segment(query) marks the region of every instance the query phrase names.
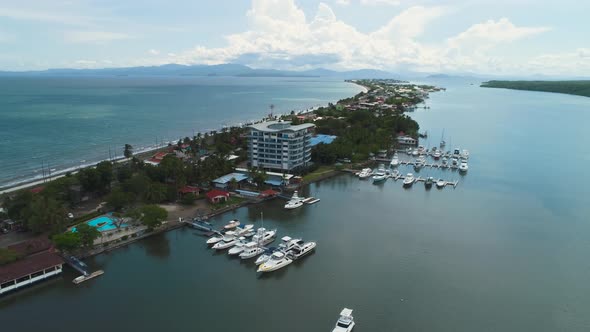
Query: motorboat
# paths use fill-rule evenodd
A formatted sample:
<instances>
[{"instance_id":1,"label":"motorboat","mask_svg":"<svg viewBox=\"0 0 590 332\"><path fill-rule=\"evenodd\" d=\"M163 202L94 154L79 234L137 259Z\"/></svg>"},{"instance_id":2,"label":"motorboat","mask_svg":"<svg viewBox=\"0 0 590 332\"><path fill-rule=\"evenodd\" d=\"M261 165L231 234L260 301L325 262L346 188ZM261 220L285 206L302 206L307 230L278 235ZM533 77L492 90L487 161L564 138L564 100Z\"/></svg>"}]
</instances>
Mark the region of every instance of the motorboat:
<instances>
[{"instance_id":1,"label":"motorboat","mask_svg":"<svg viewBox=\"0 0 590 332\"><path fill-rule=\"evenodd\" d=\"M208 245L212 245L224 240L224 238L234 238L236 237L232 234L227 234L226 232L226 234L213 237L209 238L206 242Z\"/></svg>"},{"instance_id":2,"label":"motorboat","mask_svg":"<svg viewBox=\"0 0 590 332\"><path fill-rule=\"evenodd\" d=\"M228 230L233 229L239 226L240 224L239 220L237 219L233 219L235 220L232 220L227 224L224 226L224 229Z\"/></svg>"},{"instance_id":3,"label":"motorboat","mask_svg":"<svg viewBox=\"0 0 590 332\"><path fill-rule=\"evenodd\" d=\"M385 174L376 174L372 176L373 184L376 184L384 182L386 179L387 181L387 175Z\"/></svg>"},{"instance_id":4,"label":"motorboat","mask_svg":"<svg viewBox=\"0 0 590 332\"><path fill-rule=\"evenodd\" d=\"M418 156L420 154L418 150L416 149L415 148L412 152L412 156Z\"/></svg>"},{"instance_id":5,"label":"motorboat","mask_svg":"<svg viewBox=\"0 0 590 332\"><path fill-rule=\"evenodd\" d=\"M372 169L370 168L366 168L362 169L358 176L359 176L360 179L365 179L369 178L372 174Z\"/></svg>"},{"instance_id":6,"label":"motorboat","mask_svg":"<svg viewBox=\"0 0 590 332\"><path fill-rule=\"evenodd\" d=\"M265 252L265 248L258 245L258 243L254 242L248 242L244 247L242 252L238 256L242 259L249 259L261 254Z\"/></svg>"},{"instance_id":7,"label":"motorboat","mask_svg":"<svg viewBox=\"0 0 590 332\"><path fill-rule=\"evenodd\" d=\"M244 237L240 237L238 241L236 242L234 246L229 249L228 254L231 255L236 255L241 253L242 252L243 252L245 245L249 242L246 242L246 238Z\"/></svg>"},{"instance_id":8,"label":"motorboat","mask_svg":"<svg viewBox=\"0 0 590 332\"><path fill-rule=\"evenodd\" d=\"M253 230L254 226L253 224L248 224L241 227L239 226L235 228L234 233L235 231L236 236L241 237L239 236L249 237L255 234L254 229Z\"/></svg>"},{"instance_id":9,"label":"motorboat","mask_svg":"<svg viewBox=\"0 0 590 332\"><path fill-rule=\"evenodd\" d=\"M461 162L459 166L459 171L462 172L467 172L468 170L468 165L466 161L461 161Z\"/></svg>"},{"instance_id":10,"label":"motorboat","mask_svg":"<svg viewBox=\"0 0 590 332\"><path fill-rule=\"evenodd\" d=\"M424 183L425 184L425 188L430 189L432 186L434 182L434 181L433 177L430 177L426 178L426 179Z\"/></svg>"},{"instance_id":11,"label":"motorboat","mask_svg":"<svg viewBox=\"0 0 590 332\"><path fill-rule=\"evenodd\" d=\"M229 248L233 246L239 241L238 238L234 237L235 236L227 237L225 235L223 241L220 241L214 244L212 248L217 250L221 250Z\"/></svg>"},{"instance_id":12,"label":"motorboat","mask_svg":"<svg viewBox=\"0 0 590 332\"><path fill-rule=\"evenodd\" d=\"M350 332L354 329L355 323L352 314L353 310L352 309L344 308L341 312L338 320L332 332Z\"/></svg>"},{"instance_id":13,"label":"motorboat","mask_svg":"<svg viewBox=\"0 0 590 332\"><path fill-rule=\"evenodd\" d=\"M457 168L459 165L459 160L455 157L454 156L451 160L451 167L453 168Z\"/></svg>"},{"instance_id":14,"label":"motorboat","mask_svg":"<svg viewBox=\"0 0 590 332\"><path fill-rule=\"evenodd\" d=\"M448 166L448 159L445 157L443 157L442 160L442 165L446 166L447 164Z\"/></svg>"},{"instance_id":15,"label":"motorboat","mask_svg":"<svg viewBox=\"0 0 590 332\"><path fill-rule=\"evenodd\" d=\"M287 209L294 209L298 208L302 206L304 202L303 202L305 198L301 197L298 196L298 192L296 190L293 194L293 195L289 201L285 204L284 208Z\"/></svg>"},{"instance_id":16,"label":"motorboat","mask_svg":"<svg viewBox=\"0 0 590 332\"><path fill-rule=\"evenodd\" d=\"M294 261L288 257L284 252L280 251L275 251L268 260L259 266L257 272L271 272L280 269L290 264Z\"/></svg>"},{"instance_id":17,"label":"motorboat","mask_svg":"<svg viewBox=\"0 0 590 332\"><path fill-rule=\"evenodd\" d=\"M455 148L453 151L453 155L456 156L460 156L461 154L461 152L459 148Z\"/></svg>"},{"instance_id":18,"label":"motorboat","mask_svg":"<svg viewBox=\"0 0 590 332\"><path fill-rule=\"evenodd\" d=\"M436 160L440 159L441 155L441 152L437 150L437 151L434 152L433 155L432 155L435 160Z\"/></svg>"},{"instance_id":19,"label":"motorboat","mask_svg":"<svg viewBox=\"0 0 590 332\"><path fill-rule=\"evenodd\" d=\"M390 175L392 178L396 178L400 176L400 172L396 169L392 171Z\"/></svg>"},{"instance_id":20,"label":"motorboat","mask_svg":"<svg viewBox=\"0 0 590 332\"><path fill-rule=\"evenodd\" d=\"M253 242L257 243L261 246L263 246L270 243L274 241L276 234L277 230L276 229L272 230L267 230L264 228L259 228L256 233L257 234L253 236L252 241Z\"/></svg>"},{"instance_id":21,"label":"motorboat","mask_svg":"<svg viewBox=\"0 0 590 332\"><path fill-rule=\"evenodd\" d=\"M209 232L214 230L213 226L211 223L204 221L195 219L193 222L189 223L191 226L199 230Z\"/></svg>"},{"instance_id":22,"label":"motorboat","mask_svg":"<svg viewBox=\"0 0 590 332\"><path fill-rule=\"evenodd\" d=\"M469 159L469 151L465 149L463 151L462 149L461 158L464 159Z\"/></svg>"},{"instance_id":23,"label":"motorboat","mask_svg":"<svg viewBox=\"0 0 590 332\"><path fill-rule=\"evenodd\" d=\"M395 153L390 163L390 166L393 167L397 167L399 164L399 158L397 154L398 153Z\"/></svg>"},{"instance_id":24,"label":"motorboat","mask_svg":"<svg viewBox=\"0 0 590 332\"><path fill-rule=\"evenodd\" d=\"M293 260L296 260L304 256L314 250L316 246L316 242L306 242L308 243L303 243L295 245L294 247L287 252L287 257L288 257Z\"/></svg>"},{"instance_id":25,"label":"motorboat","mask_svg":"<svg viewBox=\"0 0 590 332\"><path fill-rule=\"evenodd\" d=\"M405 177L403 183L404 186L412 186L412 185L415 181L415 179L412 173L408 173Z\"/></svg>"},{"instance_id":26,"label":"motorboat","mask_svg":"<svg viewBox=\"0 0 590 332\"><path fill-rule=\"evenodd\" d=\"M406 154L408 155L412 155L413 149L409 147L406 149Z\"/></svg>"},{"instance_id":27,"label":"motorboat","mask_svg":"<svg viewBox=\"0 0 590 332\"><path fill-rule=\"evenodd\" d=\"M436 183L437 188L441 188L445 187L446 183L446 181L442 179L438 179Z\"/></svg>"},{"instance_id":28,"label":"motorboat","mask_svg":"<svg viewBox=\"0 0 590 332\"><path fill-rule=\"evenodd\" d=\"M258 257L256 261L255 262L256 265L259 265L264 263L269 260L272 254L273 253L279 249L275 247L271 247L264 250L264 254L262 256Z\"/></svg>"},{"instance_id":29,"label":"motorboat","mask_svg":"<svg viewBox=\"0 0 590 332\"><path fill-rule=\"evenodd\" d=\"M386 180L387 178L387 176L385 168L383 165L380 165L378 169L373 173L373 175L372 179L374 184L382 182Z\"/></svg>"}]
</instances>

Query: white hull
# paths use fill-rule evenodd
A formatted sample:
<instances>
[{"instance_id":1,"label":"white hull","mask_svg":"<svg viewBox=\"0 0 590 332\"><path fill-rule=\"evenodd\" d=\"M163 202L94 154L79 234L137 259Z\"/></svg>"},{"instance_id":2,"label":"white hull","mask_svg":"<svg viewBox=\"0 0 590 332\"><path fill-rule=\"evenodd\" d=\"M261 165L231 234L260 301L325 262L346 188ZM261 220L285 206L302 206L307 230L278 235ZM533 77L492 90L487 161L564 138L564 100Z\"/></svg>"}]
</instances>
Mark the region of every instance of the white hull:
<instances>
[{"instance_id":1,"label":"white hull","mask_svg":"<svg viewBox=\"0 0 590 332\"><path fill-rule=\"evenodd\" d=\"M242 259L249 259L257 256L261 254L265 251L263 248L256 248L256 250L252 251L247 251L249 252L244 251L241 253L240 253L239 257Z\"/></svg>"},{"instance_id":2,"label":"white hull","mask_svg":"<svg viewBox=\"0 0 590 332\"><path fill-rule=\"evenodd\" d=\"M263 263L265 264L260 265L257 271L258 272L262 272L262 273L275 271L280 269L294 262L290 259L286 258L280 263L276 264L268 264L268 262Z\"/></svg>"},{"instance_id":3,"label":"white hull","mask_svg":"<svg viewBox=\"0 0 590 332\"><path fill-rule=\"evenodd\" d=\"M239 240L232 240L234 241L224 242L226 241L216 243L212 248L217 250L221 250L226 249L235 245L238 241Z\"/></svg>"}]
</instances>

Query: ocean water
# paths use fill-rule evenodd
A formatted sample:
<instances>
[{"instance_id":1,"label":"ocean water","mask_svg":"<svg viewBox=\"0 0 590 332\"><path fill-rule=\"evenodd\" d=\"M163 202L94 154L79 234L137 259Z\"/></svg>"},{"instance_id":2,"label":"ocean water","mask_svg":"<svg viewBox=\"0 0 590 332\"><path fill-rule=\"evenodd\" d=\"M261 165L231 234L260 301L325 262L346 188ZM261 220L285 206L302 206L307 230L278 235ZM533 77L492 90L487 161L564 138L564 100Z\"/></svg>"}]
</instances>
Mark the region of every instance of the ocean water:
<instances>
[{"instance_id":1,"label":"ocean water","mask_svg":"<svg viewBox=\"0 0 590 332\"><path fill-rule=\"evenodd\" d=\"M302 110L351 96L361 91L361 87L341 81L315 78L154 77L111 77L107 78L0 78L0 178L0 187L42 175L42 165L54 173L117 156L121 156L126 143L132 144L136 150L151 148L169 141L175 141L198 132L204 132L259 119L269 113L269 105L274 104L274 113L287 113L293 110Z\"/></svg>"},{"instance_id":2,"label":"ocean water","mask_svg":"<svg viewBox=\"0 0 590 332\"><path fill-rule=\"evenodd\" d=\"M71 280L78 275L67 269L63 276L0 299L0 322L14 331L73 331L83 327L85 331L259 331L264 332L331 331L343 306L354 309L357 332L394 331L488 332L497 331L590 331L590 229L586 162L589 155L590 98L554 94L477 88L468 81L439 80L431 83L447 87L447 91L430 95L429 108L411 114L430 135L423 145L438 145L444 127L447 144L470 150L469 172L464 176L452 171L422 169L417 175L460 181L456 188L426 190L421 183L405 190L398 180L375 185L346 174L305 187L301 195L321 198L319 203L291 211L283 210L284 201L277 200L242 208L214 218L213 223L220 226L234 218L261 226L260 215L263 211L265 228L277 228L279 236L301 237L318 244L314 254L268 275L256 275L254 264L207 248L204 237L187 228L156 236L87 261L92 268L106 271L102 277L75 287ZM415 172L408 167L400 166L402 173Z\"/></svg>"}]
</instances>

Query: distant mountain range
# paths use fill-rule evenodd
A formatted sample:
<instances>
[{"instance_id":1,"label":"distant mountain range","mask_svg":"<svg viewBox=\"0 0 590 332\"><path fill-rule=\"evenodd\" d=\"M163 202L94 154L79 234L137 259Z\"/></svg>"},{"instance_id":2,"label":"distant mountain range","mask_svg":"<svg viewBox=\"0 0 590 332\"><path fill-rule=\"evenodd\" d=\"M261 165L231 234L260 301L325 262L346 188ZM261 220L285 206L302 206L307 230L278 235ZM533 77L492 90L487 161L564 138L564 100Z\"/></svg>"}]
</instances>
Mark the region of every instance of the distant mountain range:
<instances>
[{"instance_id":1,"label":"distant mountain range","mask_svg":"<svg viewBox=\"0 0 590 332\"><path fill-rule=\"evenodd\" d=\"M350 71L335 71L322 68L302 71L294 71L267 69L255 69L244 65L236 64L206 65L190 65L168 64L166 65L142 67L113 68L95 69L51 69L39 71L25 71L21 72L5 71L0 71L0 76L102 76L225 76L248 77L330 77L347 79L364 78L395 78L394 74L385 71L370 69L365 69Z\"/></svg>"}]
</instances>

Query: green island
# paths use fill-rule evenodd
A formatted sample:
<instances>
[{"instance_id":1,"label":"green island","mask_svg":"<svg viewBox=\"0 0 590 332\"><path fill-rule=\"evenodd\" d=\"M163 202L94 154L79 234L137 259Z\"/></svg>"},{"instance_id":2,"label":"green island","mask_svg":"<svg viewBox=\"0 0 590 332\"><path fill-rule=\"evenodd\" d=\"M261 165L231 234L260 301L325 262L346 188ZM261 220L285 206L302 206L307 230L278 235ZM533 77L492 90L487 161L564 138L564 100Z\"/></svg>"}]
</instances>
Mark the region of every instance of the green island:
<instances>
[{"instance_id":1,"label":"green island","mask_svg":"<svg viewBox=\"0 0 590 332\"><path fill-rule=\"evenodd\" d=\"M555 81L509 81L493 80L481 83L481 87L492 88L500 88L518 90L548 92L566 94L590 97L590 80Z\"/></svg>"}]
</instances>

